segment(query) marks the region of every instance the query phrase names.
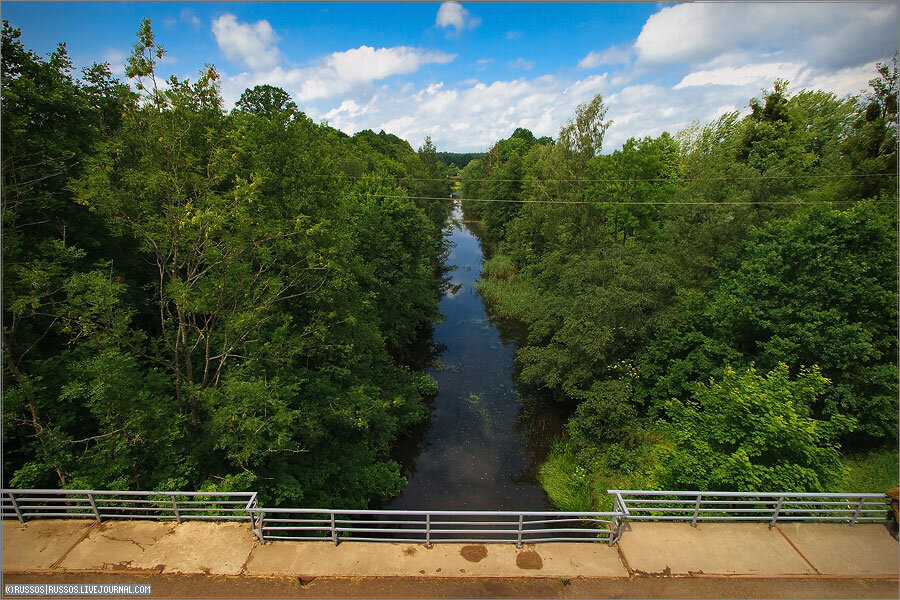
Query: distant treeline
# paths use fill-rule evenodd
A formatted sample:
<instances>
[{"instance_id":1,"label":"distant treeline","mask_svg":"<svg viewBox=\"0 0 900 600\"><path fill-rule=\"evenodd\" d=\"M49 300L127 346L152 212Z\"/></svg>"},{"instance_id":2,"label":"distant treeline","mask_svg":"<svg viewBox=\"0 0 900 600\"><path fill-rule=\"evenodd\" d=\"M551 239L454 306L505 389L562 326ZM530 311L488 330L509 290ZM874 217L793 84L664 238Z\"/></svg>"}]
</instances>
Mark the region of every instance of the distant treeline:
<instances>
[{"instance_id":1,"label":"distant treeline","mask_svg":"<svg viewBox=\"0 0 900 600\"><path fill-rule=\"evenodd\" d=\"M482 158L486 155L484 152L477 153L473 152L467 153L439 152L437 154L438 159L444 164L448 166L455 166L462 170L472 160Z\"/></svg>"},{"instance_id":2,"label":"distant treeline","mask_svg":"<svg viewBox=\"0 0 900 600\"><path fill-rule=\"evenodd\" d=\"M551 390L560 400L577 405L566 432L539 473L542 483L560 508L582 511L599 506L608 489L772 490L821 491L882 484L862 481L848 465L848 450L887 453L884 485L896 485L898 420L897 63L879 66L868 94L843 99L819 90L791 93L783 80L750 104L750 114L727 113L714 123L671 134L628 140L619 151L600 154L608 122L602 96L580 106L553 145L521 129L462 170L463 197L483 200L464 204L467 215L482 218L499 250L484 264L480 290L496 314L524 321L529 332L517 355L522 381Z\"/></svg>"}]
</instances>

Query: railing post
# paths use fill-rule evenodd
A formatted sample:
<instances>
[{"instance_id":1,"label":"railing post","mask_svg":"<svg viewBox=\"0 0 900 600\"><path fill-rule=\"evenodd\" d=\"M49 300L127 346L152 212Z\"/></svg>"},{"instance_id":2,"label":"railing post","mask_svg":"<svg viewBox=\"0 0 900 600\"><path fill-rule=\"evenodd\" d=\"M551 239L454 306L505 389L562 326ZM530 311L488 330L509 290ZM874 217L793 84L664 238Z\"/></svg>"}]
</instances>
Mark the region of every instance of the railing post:
<instances>
[{"instance_id":1,"label":"railing post","mask_svg":"<svg viewBox=\"0 0 900 600\"><path fill-rule=\"evenodd\" d=\"M696 527L698 517L702 499L702 494L698 494L696 499L694 511L691 523L691 527Z\"/></svg>"},{"instance_id":2,"label":"railing post","mask_svg":"<svg viewBox=\"0 0 900 600\"><path fill-rule=\"evenodd\" d=\"M865 497L860 497L853 515L850 521L849 525L852 526L855 524L858 518L865 503Z\"/></svg>"},{"instance_id":3,"label":"railing post","mask_svg":"<svg viewBox=\"0 0 900 600\"><path fill-rule=\"evenodd\" d=\"M20 523L24 523L25 521L16 500L13 492L8 492L8 496L9 496L12 504L17 516Z\"/></svg>"},{"instance_id":4,"label":"railing post","mask_svg":"<svg viewBox=\"0 0 900 600\"><path fill-rule=\"evenodd\" d=\"M773 516L770 522L769 527L770 529L776 525L778 516L779 516L782 505L784 500L784 496L782 494L778 499L774 512Z\"/></svg>"},{"instance_id":5,"label":"railing post","mask_svg":"<svg viewBox=\"0 0 900 600\"><path fill-rule=\"evenodd\" d=\"M611 546L615 543L618 532L621 525L621 515L622 513L617 495L613 495L614 500L613 511L614 512L619 514L613 516L611 522L611 530L609 535L608 544Z\"/></svg>"},{"instance_id":6,"label":"railing post","mask_svg":"<svg viewBox=\"0 0 900 600\"><path fill-rule=\"evenodd\" d=\"M259 508L259 512L257 516L257 535L260 540L261 544L265 544L264 531L263 532L264 527L263 523L264 519L264 511Z\"/></svg>"},{"instance_id":7,"label":"railing post","mask_svg":"<svg viewBox=\"0 0 900 600\"><path fill-rule=\"evenodd\" d=\"M100 514L92 493L89 492L87 495L92 508L96 519L98 523L102 522Z\"/></svg>"},{"instance_id":8,"label":"railing post","mask_svg":"<svg viewBox=\"0 0 900 600\"><path fill-rule=\"evenodd\" d=\"M338 545L338 541L337 534L335 526L335 517L334 513L330 513L330 529L333 543L336 547Z\"/></svg>"},{"instance_id":9,"label":"railing post","mask_svg":"<svg viewBox=\"0 0 900 600\"><path fill-rule=\"evenodd\" d=\"M180 516L180 513L178 509L178 505L176 500L176 496L174 494L170 496L172 504L175 517L178 524L181 524L182 520Z\"/></svg>"},{"instance_id":10,"label":"railing post","mask_svg":"<svg viewBox=\"0 0 900 600\"><path fill-rule=\"evenodd\" d=\"M518 524L517 539L516 544L517 548L522 548L523 544L523 536L524 514L519 514Z\"/></svg>"},{"instance_id":11,"label":"railing post","mask_svg":"<svg viewBox=\"0 0 900 600\"><path fill-rule=\"evenodd\" d=\"M425 544L426 548L432 548L431 537L431 515L426 513L426 542Z\"/></svg>"}]
</instances>

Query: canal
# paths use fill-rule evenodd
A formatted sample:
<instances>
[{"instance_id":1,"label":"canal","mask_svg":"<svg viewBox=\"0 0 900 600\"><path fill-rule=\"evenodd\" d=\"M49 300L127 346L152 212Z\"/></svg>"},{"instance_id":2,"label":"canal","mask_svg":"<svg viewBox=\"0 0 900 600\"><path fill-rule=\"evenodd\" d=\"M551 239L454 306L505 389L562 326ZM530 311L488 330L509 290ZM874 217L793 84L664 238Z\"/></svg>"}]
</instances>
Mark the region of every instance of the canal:
<instances>
[{"instance_id":1,"label":"canal","mask_svg":"<svg viewBox=\"0 0 900 600\"><path fill-rule=\"evenodd\" d=\"M441 302L441 311L447 318L435 327L435 342L445 347L439 358L440 365L429 371L439 382L439 395L431 402L429 419L415 432L399 442L395 457L402 465L408 484L401 494L385 506L391 509L478 510L543 510L553 508L536 479L536 468L546 456L553 438L560 432L563 422L559 406L517 385L514 380L515 332L513 325L492 321L476 288L483 256L482 246L474 232L476 224L465 222L457 205L446 227L452 247L447 259L452 281Z\"/></svg>"}]
</instances>

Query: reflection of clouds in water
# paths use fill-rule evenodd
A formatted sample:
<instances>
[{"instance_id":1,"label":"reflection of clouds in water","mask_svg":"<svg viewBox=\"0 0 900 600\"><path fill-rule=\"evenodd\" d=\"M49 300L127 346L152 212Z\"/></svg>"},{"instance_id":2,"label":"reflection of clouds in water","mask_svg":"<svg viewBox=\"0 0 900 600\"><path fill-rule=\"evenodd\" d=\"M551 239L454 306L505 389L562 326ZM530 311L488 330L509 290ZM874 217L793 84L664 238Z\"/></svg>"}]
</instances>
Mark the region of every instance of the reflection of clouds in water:
<instances>
[{"instance_id":1,"label":"reflection of clouds in water","mask_svg":"<svg viewBox=\"0 0 900 600\"><path fill-rule=\"evenodd\" d=\"M444 299L450 299L454 298L459 295L463 287L463 282L453 279L452 278L448 288L444 294Z\"/></svg>"}]
</instances>

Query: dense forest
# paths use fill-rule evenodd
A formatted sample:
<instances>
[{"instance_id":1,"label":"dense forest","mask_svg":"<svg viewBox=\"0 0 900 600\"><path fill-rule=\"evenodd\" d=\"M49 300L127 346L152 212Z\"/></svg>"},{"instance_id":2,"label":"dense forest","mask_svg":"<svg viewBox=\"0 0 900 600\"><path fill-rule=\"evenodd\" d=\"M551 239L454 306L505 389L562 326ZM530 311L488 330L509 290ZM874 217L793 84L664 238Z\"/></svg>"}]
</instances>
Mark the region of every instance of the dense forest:
<instances>
[{"instance_id":1,"label":"dense forest","mask_svg":"<svg viewBox=\"0 0 900 600\"><path fill-rule=\"evenodd\" d=\"M396 136L364 130L352 137L309 119L283 90L265 85L248 89L231 112L224 111L214 68L209 67L194 80L158 80L156 66L165 54L145 19L126 68L130 86L113 78L108 65L96 64L76 75L64 44L44 59L23 46L19 31L4 21L2 35L3 485L22 488L259 490L265 504L359 507L394 496L405 484L398 465L386 457L392 440L427 414L422 399L436 392L436 382L423 372L422 349L437 319L445 244L440 230L450 211L449 190L446 170L429 139L417 152Z\"/></svg>"},{"instance_id":2,"label":"dense forest","mask_svg":"<svg viewBox=\"0 0 900 600\"><path fill-rule=\"evenodd\" d=\"M668 489L832 491L878 483L861 479L862 472L879 471L886 488L896 485L898 420L897 59L892 65L879 64L868 93L843 99L818 90L792 93L784 80L750 101L748 114L731 113L676 134L628 140L621 149L601 155L604 134L610 124L602 96L581 105L555 141L519 128L462 171L463 210L486 224L491 254L479 288L496 317L517 319L528 327L517 354L520 381L544 389L575 411L538 476L554 503L564 510L608 509L606 489Z\"/></svg>"}]
</instances>

